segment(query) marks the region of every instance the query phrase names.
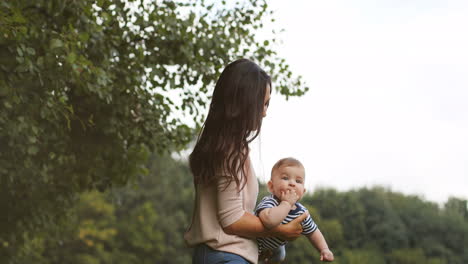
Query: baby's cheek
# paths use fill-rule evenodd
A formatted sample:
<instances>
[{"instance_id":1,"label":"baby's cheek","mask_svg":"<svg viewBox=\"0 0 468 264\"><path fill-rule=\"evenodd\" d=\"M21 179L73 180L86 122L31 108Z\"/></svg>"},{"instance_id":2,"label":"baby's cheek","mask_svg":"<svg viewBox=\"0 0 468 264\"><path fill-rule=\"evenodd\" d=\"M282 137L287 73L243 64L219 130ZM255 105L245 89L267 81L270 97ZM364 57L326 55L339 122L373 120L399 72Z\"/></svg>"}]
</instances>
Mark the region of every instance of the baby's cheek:
<instances>
[{"instance_id":1,"label":"baby's cheek","mask_svg":"<svg viewBox=\"0 0 468 264\"><path fill-rule=\"evenodd\" d=\"M300 198L304 193L304 191L299 189L299 190L296 191L297 194Z\"/></svg>"}]
</instances>

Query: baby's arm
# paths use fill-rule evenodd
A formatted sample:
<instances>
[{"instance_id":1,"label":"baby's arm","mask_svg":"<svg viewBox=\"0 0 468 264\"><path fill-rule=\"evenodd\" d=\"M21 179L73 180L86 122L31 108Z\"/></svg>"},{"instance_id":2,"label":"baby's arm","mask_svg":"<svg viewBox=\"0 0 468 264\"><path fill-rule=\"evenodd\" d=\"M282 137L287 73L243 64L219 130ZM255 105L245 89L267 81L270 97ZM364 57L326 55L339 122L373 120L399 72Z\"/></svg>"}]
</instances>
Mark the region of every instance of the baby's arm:
<instances>
[{"instance_id":1,"label":"baby's arm","mask_svg":"<svg viewBox=\"0 0 468 264\"><path fill-rule=\"evenodd\" d=\"M273 228L279 225L285 219L289 212L297 201L298 197L295 191L287 190L286 192L282 192L279 198L280 198L281 202L278 206L264 209L260 212L259 217L266 228L269 229Z\"/></svg>"},{"instance_id":2,"label":"baby's arm","mask_svg":"<svg viewBox=\"0 0 468 264\"><path fill-rule=\"evenodd\" d=\"M270 208L266 208L261 211L259 215L260 218L264 226L268 229L274 228L275 227L279 225L286 217L291 209L292 206L286 201L282 201L278 206Z\"/></svg>"},{"instance_id":3,"label":"baby's arm","mask_svg":"<svg viewBox=\"0 0 468 264\"><path fill-rule=\"evenodd\" d=\"M307 236L309 240L320 253L321 257L320 260L323 261L333 261L334 257L332 252L330 251L323 235L318 228L315 231L308 235Z\"/></svg>"}]
</instances>

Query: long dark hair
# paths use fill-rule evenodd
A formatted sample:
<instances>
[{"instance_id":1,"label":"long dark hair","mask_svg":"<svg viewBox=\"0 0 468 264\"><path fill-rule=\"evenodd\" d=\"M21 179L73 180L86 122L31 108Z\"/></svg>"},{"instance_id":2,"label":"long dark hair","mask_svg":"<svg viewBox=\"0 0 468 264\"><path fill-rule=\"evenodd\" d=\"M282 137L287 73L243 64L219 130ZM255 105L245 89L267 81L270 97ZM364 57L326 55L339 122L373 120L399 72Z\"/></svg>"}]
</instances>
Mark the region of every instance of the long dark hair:
<instances>
[{"instance_id":1,"label":"long dark hair","mask_svg":"<svg viewBox=\"0 0 468 264\"><path fill-rule=\"evenodd\" d=\"M259 135L263 118L264 102L267 84L271 86L271 78L255 63L247 59L240 59L228 64L219 77L214 90L208 114L194 149L189 158L190 167L193 174L195 184L209 184L221 177L228 177L227 185L234 180L240 190L244 188L246 181L246 172L244 168L249 153L248 144Z\"/></svg>"}]
</instances>

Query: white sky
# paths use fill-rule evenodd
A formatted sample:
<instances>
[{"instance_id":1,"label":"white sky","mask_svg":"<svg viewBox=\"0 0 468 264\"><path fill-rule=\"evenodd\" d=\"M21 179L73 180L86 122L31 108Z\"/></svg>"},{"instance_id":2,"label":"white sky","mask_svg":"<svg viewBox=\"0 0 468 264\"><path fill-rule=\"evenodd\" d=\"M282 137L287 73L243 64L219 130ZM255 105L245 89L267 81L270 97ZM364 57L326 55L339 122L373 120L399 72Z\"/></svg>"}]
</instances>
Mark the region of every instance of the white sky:
<instances>
[{"instance_id":1,"label":"white sky","mask_svg":"<svg viewBox=\"0 0 468 264\"><path fill-rule=\"evenodd\" d=\"M270 168L279 158L290 156L300 159L306 167L306 183L308 191L312 191L317 187L332 187L342 191L365 186L381 185L406 194L417 194L431 201L444 202L450 195L468 199L468 0L442 0L377 0L322 0L286 1L269 1L270 8L275 11L276 27L286 29L279 37L284 41L276 49L281 57L285 58L295 73L303 76L310 89L306 96L290 99L287 103L282 96L273 93L268 116L264 119L260 144L251 145L253 152L252 158L259 178L264 181L269 179Z\"/></svg>"}]
</instances>

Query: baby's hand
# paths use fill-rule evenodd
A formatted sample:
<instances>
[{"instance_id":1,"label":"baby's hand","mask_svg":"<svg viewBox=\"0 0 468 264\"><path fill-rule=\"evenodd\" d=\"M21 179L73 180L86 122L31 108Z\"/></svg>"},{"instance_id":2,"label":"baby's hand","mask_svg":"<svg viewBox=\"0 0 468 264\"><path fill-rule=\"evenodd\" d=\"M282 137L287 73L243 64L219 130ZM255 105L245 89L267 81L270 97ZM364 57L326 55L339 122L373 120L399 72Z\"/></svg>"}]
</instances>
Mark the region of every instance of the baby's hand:
<instances>
[{"instance_id":1,"label":"baby's hand","mask_svg":"<svg viewBox=\"0 0 468 264\"><path fill-rule=\"evenodd\" d=\"M321 256L320 260L323 261L325 261L330 262L334 260L334 257L332 252L327 248L328 249L325 249L321 250L320 254Z\"/></svg>"},{"instance_id":2,"label":"baby's hand","mask_svg":"<svg viewBox=\"0 0 468 264\"><path fill-rule=\"evenodd\" d=\"M285 201L289 203L292 206L296 203L299 198L299 197L294 190L286 190L288 191L283 191L281 194L281 198L280 196L281 201Z\"/></svg>"}]
</instances>

